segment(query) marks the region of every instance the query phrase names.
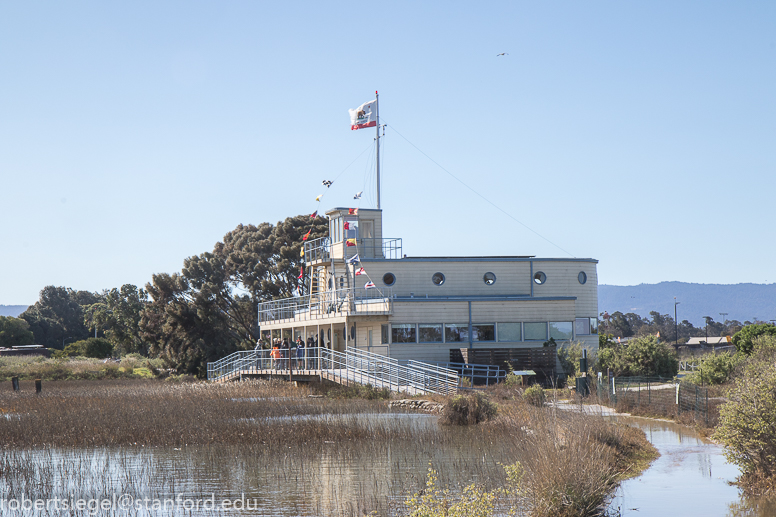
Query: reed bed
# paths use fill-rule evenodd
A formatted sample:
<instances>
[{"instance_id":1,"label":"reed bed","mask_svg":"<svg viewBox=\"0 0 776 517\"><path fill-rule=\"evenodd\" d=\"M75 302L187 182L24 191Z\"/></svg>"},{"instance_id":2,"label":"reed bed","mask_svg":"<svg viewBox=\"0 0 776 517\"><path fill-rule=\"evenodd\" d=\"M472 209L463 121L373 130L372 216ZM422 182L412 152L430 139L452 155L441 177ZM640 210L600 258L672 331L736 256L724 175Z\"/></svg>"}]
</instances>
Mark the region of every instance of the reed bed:
<instances>
[{"instance_id":1,"label":"reed bed","mask_svg":"<svg viewBox=\"0 0 776 517\"><path fill-rule=\"evenodd\" d=\"M23 383L21 394L7 387L0 391L0 440L5 446L0 459L0 496L19 494L65 497L88 494L96 497L118 492L150 497L217 493L224 497L245 494L265 501L266 507L250 515L406 515L405 497L425 486L428 466L436 469L439 483L458 495L470 483L489 491L507 485L505 466L519 462L525 473L521 486L499 508L515 507L520 515L592 516L599 510L616 482L650 459L650 448L641 432L597 417L525 404L519 389L492 389L487 396L499 406L496 418L474 426L437 426L436 416L391 413L385 400L352 398L354 394L315 386L296 387L286 382L249 381L230 384L113 380L44 383L44 392L37 396Z\"/></svg>"}]
</instances>

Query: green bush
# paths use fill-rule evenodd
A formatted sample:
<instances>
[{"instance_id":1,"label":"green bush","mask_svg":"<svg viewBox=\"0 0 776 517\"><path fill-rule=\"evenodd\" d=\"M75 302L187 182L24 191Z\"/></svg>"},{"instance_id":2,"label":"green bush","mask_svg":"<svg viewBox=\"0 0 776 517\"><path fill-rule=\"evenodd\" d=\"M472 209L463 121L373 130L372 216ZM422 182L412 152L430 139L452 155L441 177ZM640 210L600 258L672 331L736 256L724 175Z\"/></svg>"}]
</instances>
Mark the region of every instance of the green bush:
<instances>
[{"instance_id":1,"label":"green bush","mask_svg":"<svg viewBox=\"0 0 776 517\"><path fill-rule=\"evenodd\" d=\"M720 407L720 422L713 437L725 445L725 455L728 460L741 468L745 488L753 486L776 488L776 336L763 336L753 341L752 356L741 365L740 374L736 376L734 387L728 392L728 401Z\"/></svg>"},{"instance_id":2,"label":"green bush","mask_svg":"<svg viewBox=\"0 0 776 517\"><path fill-rule=\"evenodd\" d=\"M746 354L750 354L753 349L755 339L761 336L771 336L776 337L776 326L771 324L755 324L743 327L740 331L733 335L732 342L736 347L739 352Z\"/></svg>"},{"instance_id":3,"label":"green bush","mask_svg":"<svg viewBox=\"0 0 776 517\"><path fill-rule=\"evenodd\" d=\"M523 393L523 399L528 403L535 406L540 407L544 405L545 399L545 394L544 390L540 384L534 384L526 389Z\"/></svg>"},{"instance_id":4,"label":"green bush","mask_svg":"<svg viewBox=\"0 0 776 517\"><path fill-rule=\"evenodd\" d=\"M598 365L601 370L608 368L617 376L643 376L672 378L678 373L678 363L675 351L670 345L661 342L654 336L646 336L634 339L624 344L619 344L615 347L599 350L598 359Z\"/></svg>"},{"instance_id":5,"label":"green bush","mask_svg":"<svg viewBox=\"0 0 776 517\"><path fill-rule=\"evenodd\" d=\"M744 356L741 354L732 354L728 352L723 352L718 354L710 354L702 357L699 362L697 369L684 377L684 379L697 385L705 384L712 385L722 384L728 381L731 375Z\"/></svg>"},{"instance_id":6,"label":"green bush","mask_svg":"<svg viewBox=\"0 0 776 517\"><path fill-rule=\"evenodd\" d=\"M459 395L454 397L445 406L439 421L445 425L470 425L489 420L495 417L497 413L497 405L489 400L484 394L477 392L468 395Z\"/></svg>"},{"instance_id":7,"label":"green bush","mask_svg":"<svg viewBox=\"0 0 776 517\"><path fill-rule=\"evenodd\" d=\"M54 353L54 358L82 357L102 359L111 357L113 350L113 346L107 339L101 338L90 338L74 342L67 345L62 351L58 351Z\"/></svg>"}]
</instances>

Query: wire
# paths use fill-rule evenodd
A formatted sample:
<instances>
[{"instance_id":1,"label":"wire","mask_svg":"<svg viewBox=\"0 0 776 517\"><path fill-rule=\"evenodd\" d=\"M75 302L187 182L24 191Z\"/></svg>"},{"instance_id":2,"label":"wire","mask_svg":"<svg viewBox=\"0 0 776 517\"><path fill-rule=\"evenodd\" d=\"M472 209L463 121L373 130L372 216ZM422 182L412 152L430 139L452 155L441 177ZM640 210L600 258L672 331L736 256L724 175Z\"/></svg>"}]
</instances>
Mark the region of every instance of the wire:
<instances>
[{"instance_id":1,"label":"wire","mask_svg":"<svg viewBox=\"0 0 776 517\"><path fill-rule=\"evenodd\" d=\"M449 171L435 160L410 141L403 135L392 125L389 126L402 138L424 156L446 173L465 187L502 213L528 230L565 253L573 257L576 257L574 255L552 241L542 235L527 225L510 214L470 186L462 180Z\"/></svg>"}]
</instances>

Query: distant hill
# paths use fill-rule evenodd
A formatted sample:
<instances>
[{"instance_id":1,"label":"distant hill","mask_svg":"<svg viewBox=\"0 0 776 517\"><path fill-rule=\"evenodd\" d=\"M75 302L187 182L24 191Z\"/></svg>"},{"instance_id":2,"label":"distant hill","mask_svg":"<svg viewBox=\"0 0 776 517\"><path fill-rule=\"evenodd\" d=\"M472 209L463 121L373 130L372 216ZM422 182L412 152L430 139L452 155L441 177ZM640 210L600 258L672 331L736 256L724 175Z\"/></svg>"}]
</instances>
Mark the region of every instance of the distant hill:
<instances>
[{"instance_id":1,"label":"distant hill","mask_svg":"<svg viewBox=\"0 0 776 517\"><path fill-rule=\"evenodd\" d=\"M17 317L25 311L27 310L28 306L22 305L0 305L0 316L8 316Z\"/></svg>"},{"instance_id":2,"label":"distant hill","mask_svg":"<svg viewBox=\"0 0 776 517\"><path fill-rule=\"evenodd\" d=\"M634 313L647 318L650 311L656 311L662 314L674 315L674 296L679 303L678 308L678 321L688 320L696 327L705 323L704 316L710 316L716 321L723 321L722 312L729 313L724 317L729 320L750 321L758 320L767 322L772 319L776 319L776 284L754 284L750 283L734 284L699 284L679 282L663 282L656 284L643 284L632 286L599 285L598 290L599 313L604 311L613 312Z\"/></svg>"}]
</instances>

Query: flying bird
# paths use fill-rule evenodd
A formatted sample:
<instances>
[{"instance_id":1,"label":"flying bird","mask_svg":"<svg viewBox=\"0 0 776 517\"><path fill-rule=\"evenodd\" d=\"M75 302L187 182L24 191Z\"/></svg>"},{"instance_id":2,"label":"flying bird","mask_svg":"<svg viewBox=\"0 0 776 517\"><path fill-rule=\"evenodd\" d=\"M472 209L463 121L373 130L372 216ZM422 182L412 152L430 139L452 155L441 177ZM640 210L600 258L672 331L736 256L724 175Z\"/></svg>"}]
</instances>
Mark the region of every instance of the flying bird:
<instances>
[{"instance_id":1,"label":"flying bird","mask_svg":"<svg viewBox=\"0 0 776 517\"><path fill-rule=\"evenodd\" d=\"M503 53L497 54L497 57L502 56L509 55L509 54L505 52Z\"/></svg>"}]
</instances>

